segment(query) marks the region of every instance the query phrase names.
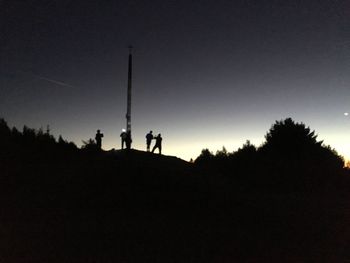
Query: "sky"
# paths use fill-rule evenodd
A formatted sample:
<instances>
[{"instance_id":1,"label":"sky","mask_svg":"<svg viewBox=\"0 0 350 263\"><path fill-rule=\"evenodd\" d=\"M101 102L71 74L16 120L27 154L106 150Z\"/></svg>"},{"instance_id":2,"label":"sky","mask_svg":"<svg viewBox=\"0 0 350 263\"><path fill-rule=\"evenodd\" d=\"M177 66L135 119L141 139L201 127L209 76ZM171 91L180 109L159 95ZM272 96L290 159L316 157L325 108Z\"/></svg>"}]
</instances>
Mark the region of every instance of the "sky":
<instances>
[{"instance_id":1,"label":"sky","mask_svg":"<svg viewBox=\"0 0 350 263\"><path fill-rule=\"evenodd\" d=\"M0 0L0 114L9 124L20 129L25 125L35 128L50 126L51 133L81 145L83 140L93 139L98 128L104 135L102 146L105 150L120 148L120 132L126 125L126 111L128 56L128 45L133 44L132 121L133 148L141 150L146 149L145 136L150 129L155 134L161 133L163 138L163 154L179 157L186 160L195 159L205 147L215 152L225 146L229 152L239 149L248 139L256 146L263 144L265 135L275 121L290 117L299 122L303 122L318 134L318 139L334 148L347 159L350 159L350 115L344 114L350 111L350 19L350 2L345 0L234 0L197 1L185 0L170 1L164 0L93 1L71 0Z\"/></svg>"}]
</instances>

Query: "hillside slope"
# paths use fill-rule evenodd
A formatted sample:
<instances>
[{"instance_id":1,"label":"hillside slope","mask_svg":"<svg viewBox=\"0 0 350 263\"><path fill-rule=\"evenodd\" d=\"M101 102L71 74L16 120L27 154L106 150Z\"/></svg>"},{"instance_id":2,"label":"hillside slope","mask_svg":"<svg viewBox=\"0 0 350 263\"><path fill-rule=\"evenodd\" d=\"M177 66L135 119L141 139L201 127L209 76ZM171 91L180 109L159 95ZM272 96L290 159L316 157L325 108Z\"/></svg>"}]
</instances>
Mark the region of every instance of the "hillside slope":
<instances>
[{"instance_id":1,"label":"hillside slope","mask_svg":"<svg viewBox=\"0 0 350 263\"><path fill-rule=\"evenodd\" d=\"M1 209L0 226L0 262L181 262L343 262L349 258L350 214L348 197L332 193L320 195L290 194L244 191L237 192L239 182L222 176L219 171L203 169L175 157L157 155L134 150L109 152L85 151L72 148L43 148L36 145L29 147L4 147L0 149L0 205Z\"/></svg>"}]
</instances>

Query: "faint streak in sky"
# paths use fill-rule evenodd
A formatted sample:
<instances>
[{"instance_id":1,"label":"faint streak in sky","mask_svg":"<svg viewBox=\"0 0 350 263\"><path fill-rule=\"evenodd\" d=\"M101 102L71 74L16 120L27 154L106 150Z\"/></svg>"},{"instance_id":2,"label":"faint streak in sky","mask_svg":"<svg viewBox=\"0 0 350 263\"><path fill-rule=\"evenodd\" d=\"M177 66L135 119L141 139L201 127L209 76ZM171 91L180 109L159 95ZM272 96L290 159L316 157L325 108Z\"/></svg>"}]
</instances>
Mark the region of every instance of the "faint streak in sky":
<instances>
[{"instance_id":1,"label":"faint streak in sky","mask_svg":"<svg viewBox=\"0 0 350 263\"><path fill-rule=\"evenodd\" d=\"M62 81L46 77L41 75L33 74L33 73L21 70L16 70L18 71L10 72L0 72L2 75L7 76L15 77L17 75L23 75L29 77L46 81L56 85L73 88L77 88L78 87L69 84Z\"/></svg>"},{"instance_id":2,"label":"faint streak in sky","mask_svg":"<svg viewBox=\"0 0 350 263\"><path fill-rule=\"evenodd\" d=\"M20 70L16 71L0 71L0 76L1 78L10 79L17 79L15 78L19 76L18 75L26 76L27 77L37 79L46 81L56 85L66 87L73 88L75 89L79 87L75 86L74 86L59 80L54 79L39 75L24 71Z\"/></svg>"},{"instance_id":3,"label":"faint streak in sky","mask_svg":"<svg viewBox=\"0 0 350 263\"><path fill-rule=\"evenodd\" d=\"M67 87L75 88L75 87L71 85L61 81L56 80L42 76L37 75L33 74L29 74L36 78L47 81L54 84Z\"/></svg>"}]
</instances>

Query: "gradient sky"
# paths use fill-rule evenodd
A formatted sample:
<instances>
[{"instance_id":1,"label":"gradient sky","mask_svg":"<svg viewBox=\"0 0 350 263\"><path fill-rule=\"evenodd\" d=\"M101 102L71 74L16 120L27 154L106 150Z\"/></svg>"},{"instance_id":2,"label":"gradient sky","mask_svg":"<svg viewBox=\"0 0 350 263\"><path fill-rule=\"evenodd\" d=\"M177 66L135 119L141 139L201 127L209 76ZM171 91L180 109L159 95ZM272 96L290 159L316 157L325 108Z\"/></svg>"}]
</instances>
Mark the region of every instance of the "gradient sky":
<instances>
[{"instance_id":1,"label":"gradient sky","mask_svg":"<svg viewBox=\"0 0 350 263\"><path fill-rule=\"evenodd\" d=\"M187 160L197 157L203 148L208 148L214 152L224 146L230 151L236 150L248 139L258 147L264 140L264 135L275 121L290 117L299 122L303 122L317 133L319 139L332 146L342 155L350 160L350 116L345 116L344 112L350 112L350 19L350 1L343 0L233 0L198 1L182 0L173 1L159 0L100 1L86 0L0 0L0 114L10 125L22 128L24 124L34 128L50 126L52 134L61 136L80 145L82 140L93 138L98 128L105 134L103 142L103 149L120 148L119 134L125 126L127 80L128 44L134 45L133 58L133 91L132 114L133 148L145 150L145 133L151 129L163 135L163 153L169 155L174 155Z\"/></svg>"}]
</instances>

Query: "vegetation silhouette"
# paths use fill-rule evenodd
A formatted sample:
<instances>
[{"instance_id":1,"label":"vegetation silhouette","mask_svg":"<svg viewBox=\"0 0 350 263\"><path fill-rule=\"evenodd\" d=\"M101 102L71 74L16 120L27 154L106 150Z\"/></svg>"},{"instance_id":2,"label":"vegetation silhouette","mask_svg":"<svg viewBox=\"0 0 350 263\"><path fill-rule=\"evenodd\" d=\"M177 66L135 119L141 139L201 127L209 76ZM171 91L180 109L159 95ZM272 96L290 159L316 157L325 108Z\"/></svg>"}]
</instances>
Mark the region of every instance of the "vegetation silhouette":
<instances>
[{"instance_id":1,"label":"vegetation silhouette","mask_svg":"<svg viewBox=\"0 0 350 263\"><path fill-rule=\"evenodd\" d=\"M82 140L83 146L82 144L81 148L83 151L92 152L96 152L101 149L97 143L96 142L96 141L90 138L91 139L86 140Z\"/></svg>"},{"instance_id":2,"label":"vegetation silhouette","mask_svg":"<svg viewBox=\"0 0 350 263\"><path fill-rule=\"evenodd\" d=\"M348 239L350 235L349 216L349 171L343 167L343 160L334 150L318 141L314 131L302 124L289 119L276 122L266 134L266 142L257 148L248 141L237 151L230 153L224 148L215 154L205 148L193 164L174 157L150 154L140 151L100 150L93 139L85 140L80 150L74 143L67 142L60 136L57 141L48 131L30 129L25 126L22 131L10 127L0 118L0 172L1 238L1 262L221 262L345 262L350 256Z\"/></svg>"},{"instance_id":3,"label":"vegetation silhouette","mask_svg":"<svg viewBox=\"0 0 350 263\"><path fill-rule=\"evenodd\" d=\"M49 159L53 156L57 156L61 153L70 153L74 152L78 149L76 145L72 142L66 142L60 135L57 142L53 135L50 134L48 129L45 133L42 129L37 130L29 128L26 126L24 126L22 132L18 131L15 127L10 129L4 119L0 119L0 133L1 153L1 157L11 161L17 162L16 157L26 158L31 159L40 157Z\"/></svg>"},{"instance_id":4,"label":"vegetation silhouette","mask_svg":"<svg viewBox=\"0 0 350 263\"><path fill-rule=\"evenodd\" d=\"M296 123L290 117L284 120L277 121L272 126L265 136L266 141L261 146L257 148L248 141L243 146L243 147L232 153L228 153L225 148L214 155L207 149L203 150L201 154L195 161L198 166L213 170L219 171L237 182L238 181L240 186L245 186L245 190L262 191L287 192L327 191L338 183L341 177L344 173L344 160L336 151L329 146L324 146L322 141L317 141L317 135L302 123Z\"/></svg>"}]
</instances>

